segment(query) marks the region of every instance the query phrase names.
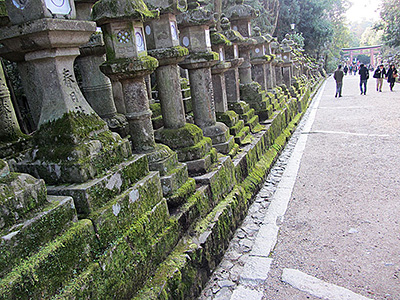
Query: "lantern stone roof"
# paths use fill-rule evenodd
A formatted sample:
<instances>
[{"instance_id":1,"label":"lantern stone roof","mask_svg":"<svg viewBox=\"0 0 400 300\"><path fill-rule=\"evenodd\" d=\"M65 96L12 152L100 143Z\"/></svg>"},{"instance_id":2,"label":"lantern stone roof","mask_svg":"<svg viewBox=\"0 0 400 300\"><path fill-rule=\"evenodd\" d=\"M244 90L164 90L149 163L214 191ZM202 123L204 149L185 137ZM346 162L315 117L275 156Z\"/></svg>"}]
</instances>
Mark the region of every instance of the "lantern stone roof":
<instances>
[{"instance_id":1,"label":"lantern stone roof","mask_svg":"<svg viewBox=\"0 0 400 300\"><path fill-rule=\"evenodd\" d=\"M91 16L92 20L96 21L98 25L102 25L116 20L130 20L134 19L143 21L147 19L155 18L159 16L159 11L153 11L149 10L143 0L101 0L96 2L92 9L92 14Z\"/></svg>"},{"instance_id":2,"label":"lantern stone roof","mask_svg":"<svg viewBox=\"0 0 400 300\"><path fill-rule=\"evenodd\" d=\"M231 20L252 19L256 18L259 14L259 11L253 8L252 6L246 4L245 5L243 0L236 0L236 4L230 7L224 11L225 16Z\"/></svg>"}]
</instances>

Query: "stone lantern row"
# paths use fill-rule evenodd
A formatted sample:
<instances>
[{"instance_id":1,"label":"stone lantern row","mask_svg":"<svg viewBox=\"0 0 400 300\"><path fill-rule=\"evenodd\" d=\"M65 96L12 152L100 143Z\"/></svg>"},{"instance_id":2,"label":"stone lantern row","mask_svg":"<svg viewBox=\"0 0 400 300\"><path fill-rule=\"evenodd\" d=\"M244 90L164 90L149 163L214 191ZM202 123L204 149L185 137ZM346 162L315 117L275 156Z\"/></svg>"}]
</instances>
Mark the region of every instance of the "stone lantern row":
<instances>
[{"instance_id":1,"label":"stone lantern row","mask_svg":"<svg viewBox=\"0 0 400 300\"><path fill-rule=\"evenodd\" d=\"M248 107L248 101L261 112L265 106L264 91L279 83L280 77L274 78L273 70L266 57L273 54L275 41L270 37L262 37L258 31L255 38L251 38L250 20L255 16L255 12L240 1L226 12L232 19L233 30L226 18L221 21L223 44L211 44L210 27L213 23L213 16L195 1L189 1L188 8L179 1L166 2L154 0L147 0L148 6L159 9L151 12L142 1L136 1L134 6L128 1L100 0L92 7L94 1L61 1L63 2L38 0L30 2L7 1L6 5L12 26L0 31L0 39L6 50L1 54L8 59L16 61L29 71L22 75L26 87L29 82L35 81L35 89L31 94L36 111L37 127L49 137L47 143L57 148L68 148L63 154L70 161L61 168L57 162L62 158L39 147L19 163L21 170L46 178L51 182L82 182L102 171L100 167L92 166L88 168L80 163L83 159L102 157L105 149L124 154L121 159L130 155L124 140L115 135L108 140L107 127L94 111L107 121L108 126L122 135L129 135L134 152L147 154L151 169L158 170L172 186L170 173L177 168L186 174L179 178L187 178L187 171L177 160L187 162L191 174L206 172L215 158L211 146L225 154L229 154L236 145L228 127L216 120L216 113L226 113L230 108L238 113L252 129L258 122L258 117ZM164 126L154 134L145 77L155 70ZM194 119L196 125L186 124L179 77L179 66L188 70L191 84ZM122 92L123 115L118 113L112 95L111 82L118 82ZM85 115L90 125L87 132L80 134L74 129L76 115ZM287 42L283 48L283 61L290 68L282 73L282 78L291 78L289 53L291 44ZM82 94L73 71L73 62L78 55L77 63L82 73ZM89 19L95 20L102 29L105 48L100 34L96 34L94 24ZM72 132L66 132L53 125L57 122L70 128ZM253 84L252 65L255 78L258 84ZM68 139L60 139L60 134L68 135ZM234 10L246 13L242 15L234 14ZM8 126L15 127L15 122L11 120ZM100 140L97 135L105 135ZM28 48L27 41L32 41ZM91 144L101 143L95 147Z\"/></svg>"}]
</instances>

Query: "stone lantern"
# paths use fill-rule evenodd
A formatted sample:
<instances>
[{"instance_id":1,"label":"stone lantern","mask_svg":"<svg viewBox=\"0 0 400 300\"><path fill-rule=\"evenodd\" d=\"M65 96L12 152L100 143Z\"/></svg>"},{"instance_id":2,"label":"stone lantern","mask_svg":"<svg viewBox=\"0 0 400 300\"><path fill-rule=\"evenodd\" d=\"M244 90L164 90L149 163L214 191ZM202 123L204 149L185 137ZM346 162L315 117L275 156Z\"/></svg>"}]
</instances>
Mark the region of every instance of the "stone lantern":
<instances>
[{"instance_id":1,"label":"stone lantern","mask_svg":"<svg viewBox=\"0 0 400 300\"><path fill-rule=\"evenodd\" d=\"M225 46L231 46L232 44L227 38L220 33L216 32L215 28L211 28L211 34L212 50L219 54L219 63L212 67L212 72L213 86L215 105L215 109L217 113L225 113L228 109L226 90L225 78L224 74L227 70L231 68L231 63L225 60Z\"/></svg>"},{"instance_id":2,"label":"stone lantern","mask_svg":"<svg viewBox=\"0 0 400 300\"><path fill-rule=\"evenodd\" d=\"M292 49L291 46L293 45L293 41L289 40L285 38L282 42L282 70L283 82L287 85L285 86L290 87L292 84L292 75L293 77L292 69L292 65L293 63L291 59L291 53Z\"/></svg>"},{"instance_id":3,"label":"stone lantern","mask_svg":"<svg viewBox=\"0 0 400 300\"><path fill-rule=\"evenodd\" d=\"M154 18L158 16L158 13L147 9L146 5L141 1L133 3L129 1L102 0L93 5L92 17L102 29L106 47L107 61L100 66L101 71L113 80L117 80L121 82L123 92L125 108L125 113L129 126L128 133L132 142L133 149L138 152L151 151L155 149L154 133L151 121L151 112L149 108L149 104L147 90L144 78L155 70L158 65L158 60L147 55L147 51L142 18Z\"/></svg>"},{"instance_id":4,"label":"stone lantern","mask_svg":"<svg viewBox=\"0 0 400 300\"><path fill-rule=\"evenodd\" d=\"M77 57L76 62L80 71L82 81L81 85L82 91L86 99L99 116L106 122L111 130L117 132L122 136L126 136L127 121L124 115L118 113L114 102L112 89L110 79L101 72L99 66L106 60L105 55L106 52L102 34L98 32L91 35L90 41L80 47L80 56ZM76 11L77 19L84 20L89 20L92 6L97 1L93 0L75 0Z\"/></svg>"},{"instance_id":5,"label":"stone lantern","mask_svg":"<svg viewBox=\"0 0 400 300\"><path fill-rule=\"evenodd\" d=\"M255 81L259 83L264 90L267 90L267 77L266 64L269 58L266 54L265 43L266 45L267 39L261 35L261 31L259 27L254 27L255 36L253 37L257 43L253 49L251 54L252 60L251 58L252 68L252 76Z\"/></svg>"},{"instance_id":6,"label":"stone lantern","mask_svg":"<svg viewBox=\"0 0 400 300\"><path fill-rule=\"evenodd\" d=\"M83 182L95 176L111 164L120 162L130 154L129 144L117 135L113 135L108 129L105 122L101 120L84 98L78 86L73 70L73 62L79 54L79 46L87 42L96 29L95 22L72 20L75 16L75 8L73 0L63 1L53 1L39 0L27 1L7 0L6 4L12 26L0 30L0 41L8 51L15 53L15 60L30 62L29 70L32 74L29 89L40 101L37 105L39 129L35 133L33 140L34 148L20 161L15 166L18 171L32 174L45 180L49 184L65 182Z\"/></svg>"},{"instance_id":7,"label":"stone lantern","mask_svg":"<svg viewBox=\"0 0 400 300\"><path fill-rule=\"evenodd\" d=\"M250 129L256 128L258 124L258 117L255 113L255 110L247 103L241 100L240 87L240 81L239 68L244 61L243 57L239 57L239 45L242 49L249 45L253 45L253 40L244 38L238 31L231 29L230 22L226 17L222 18L220 24L221 24L222 34L233 44L230 46L226 45L225 48L226 60L231 63L231 68L225 72L226 90L228 106L229 109L234 111L239 114L240 119L244 121L245 127L241 126L236 128L242 133L236 132L231 132L236 136L241 137L234 140L240 145L248 134Z\"/></svg>"},{"instance_id":8,"label":"stone lantern","mask_svg":"<svg viewBox=\"0 0 400 300\"><path fill-rule=\"evenodd\" d=\"M104 73L115 81L121 81L125 107L125 115L128 121L130 139L132 143L133 150L138 153L143 153L147 155L150 170L160 172L161 181L164 197L170 197L189 179L186 165L178 163L177 154L165 145L155 143L154 132L151 119L151 111L149 107L148 89L144 78L152 73L159 65L158 60L148 55L144 30L143 19L149 20L159 16L159 11L150 11L143 1L107 0L102 0L93 5L92 17L102 29L107 51L107 61L99 67Z\"/></svg>"},{"instance_id":9,"label":"stone lantern","mask_svg":"<svg viewBox=\"0 0 400 300\"><path fill-rule=\"evenodd\" d=\"M156 8L160 11L160 18L145 23L145 35L150 55L158 59L159 65L155 72L159 99L160 99L162 117L164 127L159 129L155 133L156 141L167 145L177 152L179 161L185 162L191 175L197 175L207 172L214 160L209 152L212 150L212 145L210 140L205 138L201 129L196 125L186 123L186 119L184 106L181 89L180 70L178 63L182 62L189 53L187 48L180 46L177 23L175 15L187 9L187 5L186 1L171 1L147 0L146 3L150 6ZM205 144L205 148L200 146Z\"/></svg>"},{"instance_id":10,"label":"stone lantern","mask_svg":"<svg viewBox=\"0 0 400 300\"><path fill-rule=\"evenodd\" d=\"M262 120L267 118L269 114L269 103L266 97L266 93L259 84L252 79L252 73L251 54L257 42L251 37L251 20L255 18L259 13L252 7L243 3L243 0L236 0L236 4L227 8L225 12L226 17L230 19L233 30L237 30L243 37L247 38L247 43L243 43L239 45L239 49L240 57L244 57L244 61L239 68L241 98L248 103L253 108Z\"/></svg>"},{"instance_id":11,"label":"stone lantern","mask_svg":"<svg viewBox=\"0 0 400 300\"><path fill-rule=\"evenodd\" d=\"M234 111L228 111L227 91L226 85L225 72L232 68L232 63L226 60L225 48L232 47L232 43L221 33L217 31L215 27L210 28L211 36L212 50L219 54L219 58L220 62L211 68L212 76L216 114L217 120L224 123L230 128L230 133L236 137L243 125L238 127L239 115ZM232 151L231 156L235 155L238 151ZM234 147L238 150L238 144Z\"/></svg>"},{"instance_id":12,"label":"stone lantern","mask_svg":"<svg viewBox=\"0 0 400 300\"><path fill-rule=\"evenodd\" d=\"M225 17L221 19L220 25L222 30L221 32L228 40L232 44L228 45L225 45L225 60L231 63L231 68L225 72L226 92L227 96L228 108L235 111L240 114L240 113L244 113L240 111L241 106L246 103L240 99L239 75L239 71L238 67L243 63L244 59L239 56L239 44L246 42L246 39L242 37L240 33L231 29L229 20Z\"/></svg>"},{"instance_id":13,"label":"stone lantern","mask_svg":"<svg viewBox=\"0 0 400 300\"><path fill-rule=\"evenodd\" d=\"M267 34L264 36L266 40L265 43L266 58L267 57L268 57L266 60L266 77L267 81L266 82L268 91L272 90L274 87L273 78L274 74L272 66L272 62L274 58L272 54L271 47L271 43L273 39L271 35Z\"/></svg>"},{"instance_id":14,"label":"stone lantern","mask_svg":"<svg viewBox=\"0 0 400 300\"><path fill-rule=\"evenodd\" d=\"M225 154L229 153L234 145L234 138L230 136L228 127L224 124L216 121L212 81L211 68L219 62L219 54L211 51L211 44L209 27L214 21L212 13L200 7L199 3L195 0L191 0L188 5L188 11L177 16L180 33L180 39L181 45L189 49L189 56L179 66L189 70L189 76L195 124L199 126L203 131L204 135L211 138L213 146L219 151Z\"/></svg>"},{"instance_id":15,"label":"stone lantern","mask_svg":"<svg viewBox=\"0 0 400 300\"><path fill-rule=\"evenodd\" d=\"M282 79L281 60L281 52L279 43L278 43L276 38L274 38L270 45L272 53L274 57L273 62L272 60L272 65L274 69L274 86L278 86L282 84Z\"/></svg>"}]
</instances>

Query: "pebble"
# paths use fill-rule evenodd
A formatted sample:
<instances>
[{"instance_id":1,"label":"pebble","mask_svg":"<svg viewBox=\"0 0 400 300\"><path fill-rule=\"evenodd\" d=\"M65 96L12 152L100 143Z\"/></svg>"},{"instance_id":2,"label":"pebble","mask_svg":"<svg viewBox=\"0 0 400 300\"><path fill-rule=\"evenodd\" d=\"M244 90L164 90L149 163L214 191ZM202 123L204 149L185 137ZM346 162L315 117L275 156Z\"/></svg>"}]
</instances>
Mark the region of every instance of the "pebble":
<instances>
[{"instance_id":1,"label":"pebble","mask_svg":"<svg viewBox=\"0 0 400 300\"><path fill-rule=\"evenodd\" d=\"M351 228L348 232L349 234L358 233L358 230L354 228Z\"/></svg>"},{"instance_id":2,"label":"pebble","mask_svg":"<svg viewBox=\"0 0 400 300\"><path fill-rule=\"evenodd\" d=\"M219 281L218 284L221 288L228 287L232 287L236 285L235 283L229 280L222 280L224 281Z\"/></svg>"}]
</instances>

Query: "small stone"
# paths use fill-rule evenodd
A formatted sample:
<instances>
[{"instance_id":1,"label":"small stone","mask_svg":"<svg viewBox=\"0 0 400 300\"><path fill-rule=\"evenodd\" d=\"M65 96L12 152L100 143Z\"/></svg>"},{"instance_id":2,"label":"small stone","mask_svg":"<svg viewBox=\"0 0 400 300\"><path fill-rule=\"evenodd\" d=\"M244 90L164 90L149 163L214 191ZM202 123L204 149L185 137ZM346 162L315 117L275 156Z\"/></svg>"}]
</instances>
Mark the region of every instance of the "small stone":
<instances>
[{"instance_id":1,"label":"small stone","mask_svg":"<svg viewBox=\"0 0 400 300\"><path fill-rule=\"evenodd\" d=\"M220 289L221 288L217 285L214 285L212 288L213 295L214 294L216 294Z\"/></svg>"},{"instance_id":2,"label":"small stone","mask_svg":"<svg viewBox=\"0 0 400 300\"><path fill-rule=\"evenodd\" d=\"M235 283L230 280L222 280L224 281L219 281L218 284L221 288L230 287L236 286L235 285Z\"/></svg>"},{"instance_id":3,"label":"small stone","mask_svg":"<svg viewBox=\"0 0 400 300\"><path fill-rule=\"evenodd\" d=\"M230 299L232 295L232 291L230 291L230 289L226 287L227 288L223 288L215 295L214 300L230 300Z\"/></svg>"},{"instance_id":4,"label":"small stone","mask_svg":"<svg viewBox=\"0 0 400 300\"><path fill-rule=\"evenodd\" d=\"M349 234L358 233L358 230L354 228L351 228L348 232Z\"/></svg>"}]
</instances>

